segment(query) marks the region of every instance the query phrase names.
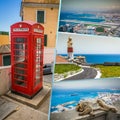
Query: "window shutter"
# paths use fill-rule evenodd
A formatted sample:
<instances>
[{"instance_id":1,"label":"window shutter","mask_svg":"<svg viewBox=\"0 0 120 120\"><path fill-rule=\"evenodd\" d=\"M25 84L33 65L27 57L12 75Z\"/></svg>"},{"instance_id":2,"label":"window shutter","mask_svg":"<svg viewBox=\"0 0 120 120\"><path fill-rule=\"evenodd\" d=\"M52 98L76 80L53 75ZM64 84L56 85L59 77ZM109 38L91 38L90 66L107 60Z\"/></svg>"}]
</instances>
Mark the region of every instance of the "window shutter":
<instances>
[{"instance_id":1,"label":"window shutter","mask_svg":"<svg viewBox=\"0 0 120 120\"><path fill-rule=\"evenodd\" d=\"M44 46L47 46L47 35L45 33L44 38Z\"/></svg>"},{"instance_id":2,"label":"window shutter","mask_svg":"<svg viewBox=\"0 0 120 120\"><path fill-rule=\"evenodd\" d=\"M10 55L6 55L4 56L3 57L3 66L7 66L11 64L11 56Z\"/></svg>"},{"instance_id":3,"label":"window shutter","mask_svg":"<svg viewBox=\"0 0 120 120\"><path fill-rule=\"evenodd\" d=\"M44 23L44 11L37 11L37 22L40 23Z\"/></svg>"}]
</instances>

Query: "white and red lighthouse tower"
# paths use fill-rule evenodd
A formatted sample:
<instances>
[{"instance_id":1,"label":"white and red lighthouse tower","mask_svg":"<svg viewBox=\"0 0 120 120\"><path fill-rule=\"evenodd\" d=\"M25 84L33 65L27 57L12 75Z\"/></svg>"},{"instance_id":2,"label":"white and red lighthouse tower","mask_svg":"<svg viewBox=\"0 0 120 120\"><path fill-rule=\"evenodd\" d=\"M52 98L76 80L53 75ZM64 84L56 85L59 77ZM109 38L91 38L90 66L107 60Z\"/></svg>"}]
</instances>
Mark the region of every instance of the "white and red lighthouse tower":
<instances>
[{"instance_id":1,"label":"white and red lighthouse tower","mask_svg":"<svg viewBox=\"0 0 120 120\"><path fill-rule=\"evenodd\" d=\"M73 46L72 39L73 38L69 37L67 43L67 47L68 59L71 60L74 58L73 55Z\"/></svg>"}]
</instances>

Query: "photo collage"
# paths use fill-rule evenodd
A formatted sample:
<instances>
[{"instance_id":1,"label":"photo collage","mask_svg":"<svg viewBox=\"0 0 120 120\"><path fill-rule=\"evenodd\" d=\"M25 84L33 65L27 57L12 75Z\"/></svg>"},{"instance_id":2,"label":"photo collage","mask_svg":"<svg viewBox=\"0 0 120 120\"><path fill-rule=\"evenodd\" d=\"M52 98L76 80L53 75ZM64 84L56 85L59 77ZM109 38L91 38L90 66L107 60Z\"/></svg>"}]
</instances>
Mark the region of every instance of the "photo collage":
<instances>
[{"instance_id":1,"label":"photo collage","mask_svg":"<svg viewBox=\"0 0 120 120\"><path fill-rule=\"evenodd\" d=\"M9 3L11 0L8 0L8 6L17 6L10 9L14 11L18 9L20 13L20 19L13 20L15 15L13 14L8 23L8 28L2 30L2 26L0 21L0 99L0 120L77 120L120 120L120 0L18 0L17 3ZM0 11L4 10L3 4L5 4L3 0L3 2L0 6Z\"/></svg>"},{"instance_id":2,"label":"photo collage","mask_svg":"<svg viewBox=\"0 0 120 120\"><path fill-rule=\"evenodd\" d=\"M120 78L119 72L120 68L119 66L120 58L120 51L119 47L120 39L120 33L118 29L120 29L120 10L119 12L120 3L118 0L112 1L114 0L100 0L102 1L94 0L61 0L61 6L58 23L58 35L56 47L56 58L54 74L54 79L52 89L51 103L50 112L50 120L118 120L118 116L120 95L120 81L119 76ZM62 61L57 60L57 56L66 59ZM104 112L108 113L105 116Z\"/></svg>"}]
</instances>

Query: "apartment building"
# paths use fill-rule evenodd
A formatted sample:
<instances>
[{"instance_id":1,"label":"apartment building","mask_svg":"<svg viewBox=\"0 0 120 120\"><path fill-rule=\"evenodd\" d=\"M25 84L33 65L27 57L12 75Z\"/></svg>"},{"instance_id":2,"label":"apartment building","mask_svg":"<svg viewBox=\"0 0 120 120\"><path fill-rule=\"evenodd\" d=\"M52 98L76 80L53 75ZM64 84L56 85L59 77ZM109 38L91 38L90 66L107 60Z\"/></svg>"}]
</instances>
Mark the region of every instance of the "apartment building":
<instances>
[{"instance_id":1,"label":"apartment building","mask_svg":"<svg viewBox=\"0 0 120 120\"><path fill-rule=\"evenodd\" d=\"M59 3L59 0L22 0L21 5L20 14L22 21L32 21L37 22L44 26L45 29L44 34L44 46L54 48L56 43L56 35L58 20Z\"/></svg>"}]
</instances>

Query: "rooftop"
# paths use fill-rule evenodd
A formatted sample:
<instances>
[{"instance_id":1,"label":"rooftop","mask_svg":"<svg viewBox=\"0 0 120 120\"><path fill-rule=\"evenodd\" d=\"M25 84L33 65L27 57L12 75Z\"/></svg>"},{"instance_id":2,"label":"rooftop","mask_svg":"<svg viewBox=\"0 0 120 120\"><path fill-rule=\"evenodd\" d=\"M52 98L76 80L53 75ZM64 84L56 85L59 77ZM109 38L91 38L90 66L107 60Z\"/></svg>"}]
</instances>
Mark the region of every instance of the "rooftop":
<instances>
[{"instance_id":1,"label":"rooftop","mask_svg":"<svg viewBox=\"0 0 120 120\"><path fill-rule=\"evenodd\" d=\"M7 45L1 45L0 48L0 54L3 53L10 53L11 52L10 48L10 44L5 44Z\"/></svg>"},{"instance_id":2,"label":"rooftop","mask_svg":"<svg viewBox=\"0 0 120 120\"><path fill-rule=\"evenodd\" d=\"M68 62L64 57L57 55L56 58L56 63L67 63Z\"/></svg>"}]
</instances>

